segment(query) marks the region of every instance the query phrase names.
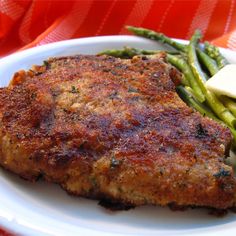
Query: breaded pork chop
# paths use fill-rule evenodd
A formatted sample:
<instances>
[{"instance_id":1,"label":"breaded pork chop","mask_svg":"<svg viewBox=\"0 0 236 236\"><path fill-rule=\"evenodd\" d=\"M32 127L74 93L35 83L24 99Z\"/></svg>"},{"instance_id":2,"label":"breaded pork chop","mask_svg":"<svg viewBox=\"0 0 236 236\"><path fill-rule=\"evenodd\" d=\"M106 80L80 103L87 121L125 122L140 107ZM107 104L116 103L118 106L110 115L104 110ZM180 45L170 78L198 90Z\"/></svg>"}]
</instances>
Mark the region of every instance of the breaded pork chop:
<instances>
[{"instance_id":1,"label":"breaded pork chop","mask_svg":"<svg viewBox=\"0 0 236 236\"><path fill-rule=\"evenodd\" d=\"M178 83L180 76L179 72L169 65L165 63L164 56L157 58L136 57L131 60L123 60L105 56L80 56L48 59L44 66L36 66L27 72L21 71L15 74L14 78L9 86L0 90L0 162L3 167L28 180L35 180L40 176L47 180L60 184L69 193L90 198L105 199L114 202L135 206L147 204L164 205L172 204L190 206L204 206L222 209L233 207L235 203L236 183L231 166L224 164L225 153L229 146L231 139L230 130L192 110L177 96L174 83Z\"/></svg>"}]
</instances>

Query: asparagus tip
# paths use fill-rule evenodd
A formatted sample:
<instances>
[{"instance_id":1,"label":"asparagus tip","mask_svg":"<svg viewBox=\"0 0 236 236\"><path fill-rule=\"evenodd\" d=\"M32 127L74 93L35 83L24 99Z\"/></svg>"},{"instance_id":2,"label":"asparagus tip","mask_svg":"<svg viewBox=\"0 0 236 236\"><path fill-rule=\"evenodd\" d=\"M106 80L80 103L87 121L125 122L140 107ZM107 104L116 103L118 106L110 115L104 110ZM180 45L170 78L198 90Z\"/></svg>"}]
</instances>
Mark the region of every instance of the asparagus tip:
<instances>
[{"instance_id":1,"label":"asparagus tip","mask_svg":"<svg viewBox=\"0 0 236 236\"><path fill-rule=\"evenodd\" d=\"M192 40L193 38L197 41L200 40L202 37L202 33L200 29L196 29L193 34L192 36Z\"/></svg>"},{"instance_id":2,"label":"asparagus tip","mask_svg":"<svg viewBox=\"0 0 236 236\"><path fill-rule=\"evenodd\" d=\"M134 27L132 26L127 25L124 27L128 30L129 30Z\"/></svg>"}]
</instances>

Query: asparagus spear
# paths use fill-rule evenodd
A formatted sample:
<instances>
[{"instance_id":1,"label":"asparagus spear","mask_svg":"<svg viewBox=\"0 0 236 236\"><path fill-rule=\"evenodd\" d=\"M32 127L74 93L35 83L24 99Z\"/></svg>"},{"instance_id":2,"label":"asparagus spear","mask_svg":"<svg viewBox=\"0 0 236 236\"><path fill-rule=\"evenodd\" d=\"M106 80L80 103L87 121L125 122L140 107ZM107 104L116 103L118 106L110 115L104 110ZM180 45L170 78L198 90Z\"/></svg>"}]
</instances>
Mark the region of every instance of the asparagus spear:
<instances>
[{"instance_id":1,"label":"asparagus spear","mask_svg":"<svg viewBox=\"0 0 236 236\"><path fill-rule=\"evenodd\" d=\"M200 102L204 102L205 98L195 79L193 74L189 66L185 60L169 54L167 54L167 61L171 64L173 65L181 71L184 75L188 81L190 86L193 90L195 95Z\"/></svg>"},{"instance_id":2,"label":"asparagus spear","mask_svg":"<svg viewBox=\"0 0 236 236\"><path fill-rule=\"evenodd\" d=\"M213 59L199 49L197 49L197 52L202 62L208 69L211 75L212 76L218 72L220 70ZM224 106L228 108L231 113L236 117L236 103L230 98L226 96L221 96L221 98L220 99ZM218 52L218 56L220 57L221 65L222 67L226 65L226 59L219 53L219 49L214 46L209 44L210 43L205 43L208 45L208 49L212 49L216 52Z\"/></svg>"},{"instance_id":3,"label":"asparagus spear","mask_svg":"<svg viewBox=\"0 0 236 236\"><path fill-rule=\"evenodd\" d=\"M98 55L108 55L120 58L127 59L131 58L136 55L152 55L165 52L166 53L176 55L180 54L178 53L180 52L173 51L155 50L146 50L134 48L129 47L125 47L122 49L115 49L105 50L99 53Z\"/></svg>"},{"instance_id":4,"label":"asparagus spear","mask_svg":"<svg viewBox=\"0 0 236 236\"><path fill-rule=\"evenodd\" d=\"M196 100L195 100L193 95L189 92L188 88L184 88L183 86L178 86L176 89L179 95L182 99L188 106L190 106L199 112L204 116L206 116L222 124L227 126L230 129L234 139L234 145L236 145L236 130L230 126L224 123L219 119L210 111L201 103L200 103Z\"/></svg>"},{"instance_id":5,"label":"asparagus spear","mask_svg":"<svg viewBox=\"0 0 236 236\"><path fill-rule=\"evenodd\" d=\"M136 35L147 38L154 40L159 41L165 44L167 44L180 51L185 52L186 52L186 45L179 43L175 41L161 33L156 32L148 29L135 27L131 26L126 26L127 29Z\"/></svg>"},{"instance_id":6,"label":"asparagus spear","mask_svg":"<svg viewBox=\"0 0 236 236\"><path fill-rule=\"evenodd\" d=\"M164 52L160 50L143 50L134 48L126 47L122 48L124 49L117 49L105 50L99 53L99 55L108 55L120 58L128 59L131 58L136 55L151 55L156 54Z\"/></svg>"},{"instance_id":7,"label":"asparagus spear","mask_svg":"<svg viewBox=\"0 0 236 236\"><path fill-rule=\"evenodd\" d=\"M201 35L200 31L196 30L192 37L188 46L188 60L191 68L200 88L201 88L202 92L204 95L208 104L218 117L228 125L232 127L236 127L236 119L232 114L219 100L213 93L207 90L204 83L206 79L204 73L203 73L198 61L195 48L196 48L199 41L201 37Z\"/></svg>"},{"instance_id":8,"label":"asparagus spear","mask_svg":"<svg viewBox=\"0 0 236 236\"><path fill-rule=\"evenodd\" d=\"M211 76L212 76L218 72L219 70L217 65L214 60L205 53L198 48L196 48L197 54L200 61L208 70Z\"/></svg>"},{"instance_id":9,"label":"asparagus spear","mask_svg":"<svg viewBox=\"0 0 236 236\"><path fill-rule=\"evenodd\" d=\"M202 62L208 69L211 75L212 76L218 72L219 70L218 66L216 65L215 61L214 61L206 54L199 49L197 47L197 51L198 55ZM236 103L230 98L226 96L221 96L220 99L224 106L228 108L231 113L236 117Z\"/></svg>"},{"instance_id":10,"label":"asparagus spear","mask_svg":"<svg viewBox=\"0 0 236 236\"><path fill-rule=\"evenodd\" d=\"M221 96L220 99L227 108L231 111L234 116L236 116L236 103L230 98L226 96Z\"/></svg>"},{"instance_id":11,"label":"asparagus spear","mask_svg":"<svg viewBox=\"0 0 236 236\"><path fill-rule=\"evenodd\" d=\"M200 31L198 30L196 30L193 35L190 41L188 46L188 50L187 55L188 53L188 61L193 72L193 73L197 80L202 90L202 87L204 87L204 83L206 80L205 76L201 68L197 58L196 50L195 48L197 47L198 43L202 36Z\"/></svg>"},{"instance_id":12,"label":"asparagus spear","mask_svg":"<svg viewBox=\"0 0 236 236\"><path fill-rule=\"evenodd\" d=\"M194 98L194 94L191 94L191 89L188 89L188 87L179 86L176 88L177 92L182 99L187 105L192 107L196 110L200 112L203 116L207 116L217 121L220 121L213 113L206 108L203 104L199 102Z\"/></svg>"},{"instance_id":13,"label":"asparagus spear","mask_svg":"<svg viewBox=\"0 0 236 236\"><path fill-rule=\"evenodd\" d=\"M217 47L213 45L208 42L205 42L205 50L206 54L216 61L217 64L220 70L222 68L226 65L229 64L229 63L226 58L222 55Z\"/></svg>"},{"instance_id":14,"label":"asparagus spear","mask_svg":"<svg viewBox=\"0 0 236 236\"><path fill-rule=\"evenodd\" d=\"M206 54L199 49L197 49L197 54L198 52L199 57L204 65L207 67L211 75L212 76L218 72L219 70L218 66L216 65L215 61L214 61ZM220 100L226 108L228 108L231 113L236 117L236 103L230 98L226 96L222 96L221 95Z\"/></svg>"}]
</instances>

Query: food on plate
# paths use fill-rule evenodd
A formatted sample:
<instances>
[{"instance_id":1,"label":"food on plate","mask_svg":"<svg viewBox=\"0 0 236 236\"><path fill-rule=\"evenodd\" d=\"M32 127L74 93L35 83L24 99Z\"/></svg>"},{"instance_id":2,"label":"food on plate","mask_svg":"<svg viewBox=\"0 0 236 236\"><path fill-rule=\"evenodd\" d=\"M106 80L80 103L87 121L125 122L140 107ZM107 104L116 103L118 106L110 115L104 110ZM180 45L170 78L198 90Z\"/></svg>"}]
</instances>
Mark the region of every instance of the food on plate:
<instances>
[{"instance_id":1,"label":"food on plate","mask_svg":"<svg viewBox=\"0 0 236 236\"><path fill-rule=\"evenodd\" d=\"M204 47L205 45L205 50L206 54L212 58L214 60L215 60L219 68L220 69L227 65L228 64L230 63L225 59L227 58L224 58L217 47L208 43L209 42L205 42Z\"/></svg>"},{"instance_id":2,"label":"food on plate","mask_svg":"<svg viewBox=\"0 0 236 236\"><path fill-rule=\"evenodd\" d=\"M81 55L70 57L53 58L46 61L43 66L35 66L30 70L17 72L9 86L0 90L0 165L26 179L33 181L41 177L48 181L60 184L67 192L75 195L107 201L111 203L126 206L136 206L148 204L158 205L197 206L224 209L234 207L236 200L236 180L233 173L232 167L224 163L225 158L228 154L232 137L229 129L225 126L195 111L184 103L177 94L175 89L178 84L182 83L182 74L166 62L165 53L160 53L154 56L136 56L131 59L119 59L109 56L89 56Z\"/></svg>"}]
</instances>

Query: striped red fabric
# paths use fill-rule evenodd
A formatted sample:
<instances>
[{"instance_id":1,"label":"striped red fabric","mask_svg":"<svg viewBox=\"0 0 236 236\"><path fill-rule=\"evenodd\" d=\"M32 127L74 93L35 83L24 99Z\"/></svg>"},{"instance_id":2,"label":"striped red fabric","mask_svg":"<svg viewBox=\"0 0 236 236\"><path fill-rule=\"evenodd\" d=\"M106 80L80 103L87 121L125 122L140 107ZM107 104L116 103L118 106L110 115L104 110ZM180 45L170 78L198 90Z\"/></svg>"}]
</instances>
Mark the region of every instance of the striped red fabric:
<instances>
[{"instance_id":1,"label":"striped red fabric","mask_svg":"<svg viewBox=\"0 0 236 236\"><path fill-rule=\"evenodd\" d=\"M172 37L188 39L195 29L198 28L202 30L204 36L204 40L208 40L219 46L226 47L236 51L236 0L112 0L69 0L47 0L41 1L31 0L0 0L0 56L6 55L15 51L57 41L73 38L102 35L129 34L124 28L125 25L131 25L145 27L162 32ZM0 229L0 236L5 234Z\"/></svg>"},{"instance_id":2,"label":"striped red fabric","mask_svg":"<svg viewBox=\"0 0 236 236\"><path fill-rule=\"evenodd\" d=\"M188 39L196 28L201 29L204 35L204 39L212 41L216 45L236 50L236 0L112 0L79 0L75 1L57 0L39 1L34 0L30 1L22 0L0 0L0 57L18 50L57 41L73 38L102 35L127 34L128 32L124 29L124 25L132 25L145 27L162 32L172 37Z\"/></svg>"}]
</instances>

